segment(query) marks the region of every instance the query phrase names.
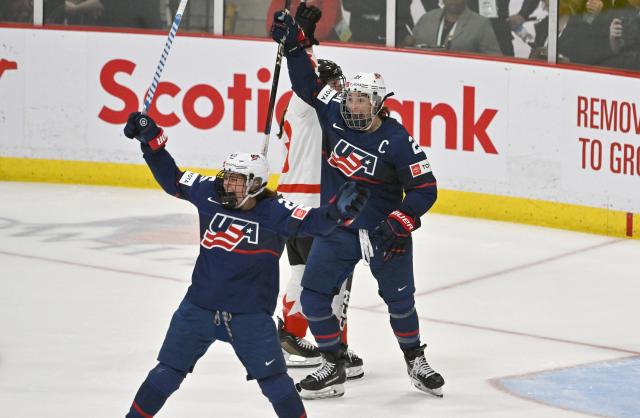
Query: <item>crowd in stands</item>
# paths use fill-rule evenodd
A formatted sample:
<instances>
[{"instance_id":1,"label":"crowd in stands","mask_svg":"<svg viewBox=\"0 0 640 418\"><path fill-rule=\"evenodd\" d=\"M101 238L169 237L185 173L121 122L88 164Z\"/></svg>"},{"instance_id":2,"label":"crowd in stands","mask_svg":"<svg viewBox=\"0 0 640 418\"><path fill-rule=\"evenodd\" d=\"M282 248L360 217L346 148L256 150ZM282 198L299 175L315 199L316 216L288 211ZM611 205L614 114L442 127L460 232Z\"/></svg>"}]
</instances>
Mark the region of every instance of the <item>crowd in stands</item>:
<instances>
[{"instance_id":1,"label":"crowd in stands","mask_svg":"<svg viewBox=\"0 0 640 418\"><path fill-rule=\"evenodd\" d=\"M548 28L548 0L396 0L395 38L396 46L489 55L547 60ZM640 70L640 0L558 0L558 23L557 62L602 66L628 70ZM144 29L165 29L170 25L180 0L44 0L44 24L56 24ZM307 0L307 4L318 6L324 13L316 32L316 38L323 41L386 45L386 0ZM282 7L283 0L225 0L224 34L266 37L273 12ZM191 0L180 30L202 32L213 32L213 0ZM0 4L0 22L33 23L33 0L3 0ZM301 0L293 0L291 6L294 11ZM510 7L519 12L514 14L509 13Z\"/></svg>"}]
</instances>

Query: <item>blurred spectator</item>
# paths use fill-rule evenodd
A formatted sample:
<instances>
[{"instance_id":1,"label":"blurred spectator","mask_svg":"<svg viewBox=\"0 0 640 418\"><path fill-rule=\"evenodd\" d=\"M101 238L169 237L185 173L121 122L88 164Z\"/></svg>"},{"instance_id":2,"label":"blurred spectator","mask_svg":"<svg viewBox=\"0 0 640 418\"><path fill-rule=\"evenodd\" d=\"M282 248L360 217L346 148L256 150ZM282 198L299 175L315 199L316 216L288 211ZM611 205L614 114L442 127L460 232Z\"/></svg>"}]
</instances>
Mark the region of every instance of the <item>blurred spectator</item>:
<instances>
[{"instance_id":1,"label":"blurred spectator","mask_svg":"<svg viewBox=\"0 0 640 418\"><path fill-rule=\"evenodd\" d=\"M467 0L467 6L473 11L491 20L491 23L502 53L506 56L514 56L513 38L512 31L519 31L522 25L536 9L538 7L540 0L523 0L522 5L518 13L513 15L509 15L510 0Z\"/></svg>"},{"instance_id":2,"label":"blurred spectator","mask_svg":"<svg viewBox=\"0 0 640 418\"><path fill-rule=\"evenodd\" d=\"M214 5L212 0L190 0L182 18L181 25L181 31L190 32L197 32L212 33L214 29ZM225 19L224 21L225 27L233 28L235 21L236 6L235 1L225 0L224 4L225 12ZM168 0L168 14L166 9L164 10L165 14L164 19L166 27L170 27L175 16L180 0ZM266 0L254 0L247 3L252 4L262 3L266 9ZM165 4L167 0L162 0L161 5ZM223 33L230 33L230 31L226 31ZM231 19L226 19L228 15Z\"/></svg>"},{"instance_id":3,"label":"blurred spectator","mask_svg":"<svg viewBox=\"0 0 640 418\"><path fill-rule=\"evenodd\" d=\"M97 22L102 15L104 8L103 3L99 0L67 0L65 3L65 10L67 19L78 21L86 18L90 22Z\"/></svg>"},{"instance_id":4,"label":"blurred spectator","mask_svg":"<svg viewBox=\"0 0 640 418\"><path fill-rule=\"evenodd\" d=\"M61 24L84 25L94 25L98 24L101 15L104 7L100 0L44 0L44 24Z\"/></svg>"},{"instance_id":5,"label":"blurred spectator","mask_svg":"<svg viewBox=\"0 0 640 418\"><path fill-rule=\"evenodd\" d=\"M587 0L584 8L583 15L583 19L589 24L593 23L597 16L602 12L604 8L604 4L605 4L603 0Z\"/></svg>"},{"instance_id":6,"label":"blurred spectator","mask_svg":"<svg viewBox=\"0 0 640 418\"><path fill-rule=\"evenodd\" d=\"M386 44L386 0L342 0L343 8L350 13L349 26L352 34L351 41L358 43ZM410 34L413 27L413 21L410 10L411 0L397 0L396 7L396 40L398 44L403 44Z\"/></svg>"},{"instance_id":7,"label":"blurred spectator","mask_svg":"<svg viewBox=\"0 0 640 418\"><path fill-rule=\"evenodd\" d=\"M33 23L33 0L0 0L0 21L27 23Z\"/></svg>"},{"instance_id":8,"label":"blurred spectator","mask_svg":"<svg viewBox=\"0 0 640 418\"><path fill-rule=\"evenodd\" d=\"M314 6L318 8L322 11L322 18L317 24L315 32L315 38L320 41L327 40L339 40L338 35L336 31L336 27L342 20L341 0L306 0L307 6ZM273 16L275 12L283 8L283 0L272 0L266 16L266 30L265 34L269 33L273 20ZM292 15L299 5L301 0L292 0L290 8Z\"/></svg>"},{"instance_id":9,"label":"blurred spectator","mask_svg":"<svg viewBox=\"0 0 640 418\"><path fill-rule=\"evenodd\" d=\"M413 35L415 46L429 48L440 48L453 51L470 52L495 55L502 55L499 45L489 20L470 10L466 5L466 0L444 0L444 7L440 9L434 9L424 14L416 24Z\"/></svg>"},{"instance_id":10,"label":"blurred spectator","mask_svg":"<svg viewBox=\"0 0 640 418\"><path fill-rule=\"evenodd\" d=\"M106 0L103 2L104 10L98 22L99 25L113 27L123 27L145 29L153 29L162 28L162 22L160 16L160 2L165 3L163 0Z\"/></svg>"},{"instance_id":11,"label":"blurred spectator","mask_svg":"<svg viewBox=\"0 0 640 418\"><path fill-rule=\"evenodd\" d=\"M597 64L602 64L611 54L606 38L599 36L592 26L584 20L580 12L584 10L585 0L560 0L558 8L558 23L557 62L562 63ZM536 37L530 58L547 60L548 16L535 25ZM544 4L548 9L548 0L544 0Z\"/></svg>"},{"instance_id":12,"label":"blurred spectator","mask_svg":"<svg viewBox=\"0 0 640 418\"><path fill-rule=\"evenodd\" d=\"M123 0L44 0L44 24L62 24L92 26L123 27L139 29L156 29L162 27L162 22L160 18L161 2L164 7L166 0L137 0L133 1Z\"/></svg>"},{"instance_id":13,"label":"blurred spectator","mask_svg":"<svg viewBox=\"0 0 640 418\"><path fill-rule=\"evenodd\" d=\"M272 15L266 14L272 1L266 0L225 0L225 34L243 35L248 36L265 37L265 23L272 20ZM280 10L284 5L284 1L280 1Z\"/></svg>"},{"instance_id":14,"label":"blurred spectator","mask_svg":"<svg viewBox=\"0 0 640 418\"><path fill-rule=\"evenodd\" d=\"M629 6L625 9L618 9L611 20L609 28L609 44L613 55L605 62L605 65L622 69L640 70L640 0L628 0Z\"/></svg>"},{"instance_id":15,"label":"blurred spectator","mask_svg":"<svg viewBox=\"0 0 640 418\"><path fill-rule=\"evenodd\" d=\"M617 10L627 9L634 6L632 6L634 2L630 0L604 0L604 5L603 10L605 11L613 9L619 9Z\"/></svg>"},{"instance_id":16,"label":"blurred spectator","mask_svg":"<svg viewBox=\"0 0 640 418\"><path fill-rule=\"evenodd\" d=\"M440 7L439 4L439 0L421 0L421 2L426 12L433 10Z\"/></svg>"}]
</instances>

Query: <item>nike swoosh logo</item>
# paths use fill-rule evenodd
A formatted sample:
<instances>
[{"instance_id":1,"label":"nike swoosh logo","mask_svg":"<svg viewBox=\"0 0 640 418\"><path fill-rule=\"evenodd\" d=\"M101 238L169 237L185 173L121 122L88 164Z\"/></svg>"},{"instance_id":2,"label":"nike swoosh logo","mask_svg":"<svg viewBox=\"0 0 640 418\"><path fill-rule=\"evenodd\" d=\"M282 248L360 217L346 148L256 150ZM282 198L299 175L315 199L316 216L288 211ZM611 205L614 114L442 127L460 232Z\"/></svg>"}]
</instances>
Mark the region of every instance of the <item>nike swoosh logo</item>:
<instances>
[{"instance_id":1,"label":"nike swoosh logo","mask_svg":"<svg viewBox=\"0 0 640 418\"><path fill-rule=\"evenodd\" d=\"M340 376L335 376L335 377L326 381L325 384L329 384L332 383L340 378Z\"/></svg>"},{"instance_id":2,"label":"nike swoosh logo","mask_svg":"<svg viewBox=\"0 0 640 418\"><path fill-rule=\"evenodd\" d=\"M402 287L397 289L399 292L403 291L404 289L408 287L408 285L406 285Z\"/></svg>"},{"instance_id":3,"label":"nike swoosh logo","mask_svg":"<svg viewBox=\"0 0 640 418\"><path fill-rule=\"evenodd\" d=\"M214 200L210 197L209 196L208 201L209 201L216 204L220 204L220 203Z\"/></svg>"},{"instance_id":4,"label":"nike swoosh logo","mask_svg":"<svg viewBox=\"0 0 640 418\"><path fill-rule=\"evenodd\" d=\"M333 128L343 131L344 131L344 129L336 125L336 123L334 123L333 126Z\"/></svg>"},{"instance_id":5,"label":"nike swoosh logo","mask_svg":"<svg viewBox=\"0 0 640 418\"><path fill-rule=\"evenodd\" d=\"M273 359L267 362L265 362L266 367L267 366L270 366L275 360L276 359Z\"/></svg>"}]
</instances>

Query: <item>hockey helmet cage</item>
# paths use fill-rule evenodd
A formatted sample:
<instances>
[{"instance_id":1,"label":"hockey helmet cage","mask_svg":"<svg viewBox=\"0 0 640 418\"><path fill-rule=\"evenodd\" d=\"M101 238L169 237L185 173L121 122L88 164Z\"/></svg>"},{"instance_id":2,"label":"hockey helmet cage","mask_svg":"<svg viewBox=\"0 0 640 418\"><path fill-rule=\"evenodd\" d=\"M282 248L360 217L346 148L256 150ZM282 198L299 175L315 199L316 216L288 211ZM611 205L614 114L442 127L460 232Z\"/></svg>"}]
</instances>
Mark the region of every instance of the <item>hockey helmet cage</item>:
<instances>
[{"instance_id":1,"label":"hockey helmet cage","mask_svg":"<svg viewBox=\"0 0 640 418\"><path fill-rule=\"evenodd\" d=\"M371 127L374 118L382 108L382 105L387 96L384 80L380 74L376 73L363 73L357 74L346 83L345 88L343 92L341 106L341 114L347 126L352 129L365 131ZM371 105L371 110L367 113L355 113L349 110L347 103L350 94L352 95L357 93L367 96Z\"/></svg>"},{"instance_id":2,"label":"hockey helmet cage","mask_svg":"<svg viewBox=\"0 0 640 418\"><path fill-rule=\"evenodd\" d=\"M223 163L223 168L217 175L217 189L221 202L222 206L228 209L236 209L242 206L249 198L257 196L266 188L268 180L269 170L268 162L264 156L260 154L242 153L232 153ZM232 174L242 175L244 178L244 184L240 186L243 190L238 190L237 187L229 190L225 186L225 177L229 176Z\"/></svg>"}]
</instances>

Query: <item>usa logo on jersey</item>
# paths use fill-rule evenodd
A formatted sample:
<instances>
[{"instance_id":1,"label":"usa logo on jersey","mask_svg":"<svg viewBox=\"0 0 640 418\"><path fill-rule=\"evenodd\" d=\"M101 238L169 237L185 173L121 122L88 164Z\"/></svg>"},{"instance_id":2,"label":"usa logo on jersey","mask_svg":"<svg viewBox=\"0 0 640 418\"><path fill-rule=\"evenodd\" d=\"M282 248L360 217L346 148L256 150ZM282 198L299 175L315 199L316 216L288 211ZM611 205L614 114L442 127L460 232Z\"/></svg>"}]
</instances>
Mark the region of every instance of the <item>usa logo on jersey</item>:
<instances>
[{"instance_id":1,"label":"usa logo on jersey","mask_svg":"<svg viewBox=\"0 0 640 418\"><path fill-rule=\"evenodd\" d=\"M258 223L218 213L212 220L208 229L204 234L201 244L204 248L209 249L216 247L221 248L226 251L233 251L245 238L249 244L258 244Z\"/></svg>"},{"instance_id":2,"label":"usa logo on jersey","mask_svg":"<svg viewBox=\"0 0 640 418\"><path fill-rule=\"evenodd\" d=\"M343 140L342 138L334 148L327 162L333 167L337 168L346 175L350 177L362 169L367 175L374 175L377 157L366 152Z\"/></svg>"}]
</instances>

